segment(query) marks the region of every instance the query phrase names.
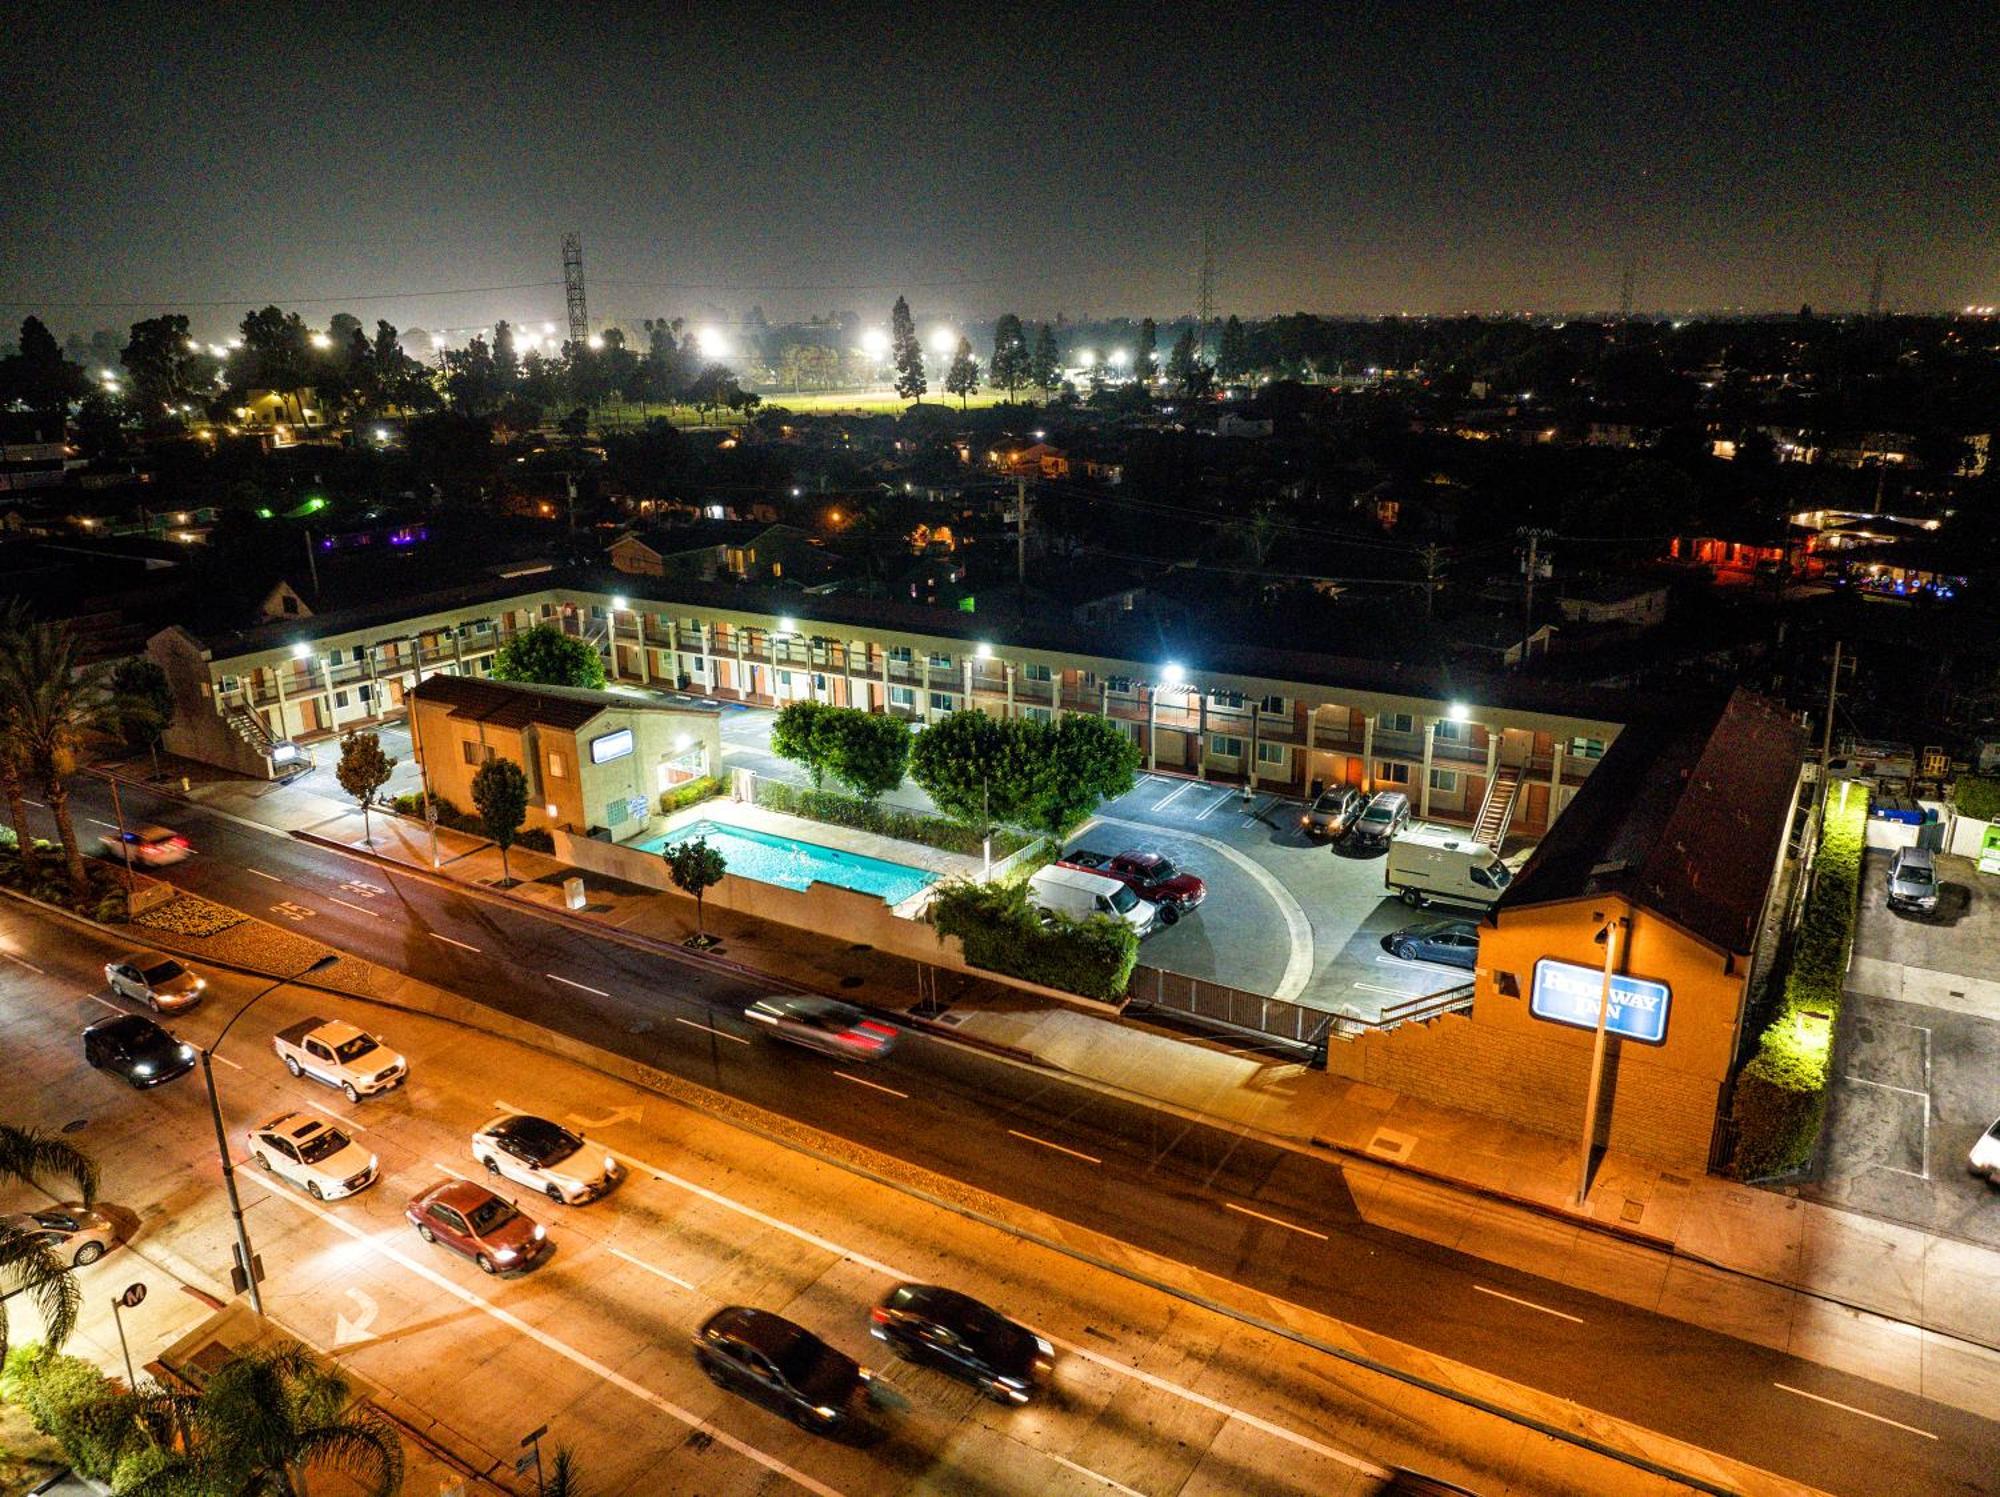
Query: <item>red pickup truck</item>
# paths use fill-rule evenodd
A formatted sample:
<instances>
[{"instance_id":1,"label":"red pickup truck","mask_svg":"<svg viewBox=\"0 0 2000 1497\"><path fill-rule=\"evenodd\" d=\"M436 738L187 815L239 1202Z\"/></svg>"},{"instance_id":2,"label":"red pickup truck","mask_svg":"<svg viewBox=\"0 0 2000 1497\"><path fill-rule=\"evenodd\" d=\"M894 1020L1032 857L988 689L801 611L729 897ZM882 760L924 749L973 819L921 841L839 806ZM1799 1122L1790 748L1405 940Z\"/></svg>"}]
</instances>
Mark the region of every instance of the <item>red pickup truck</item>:
<instances>
[{"instance_id":1,"label":"red pickup truck","mask_svg":"<svg viewBox=\"0 0 2000 1497\"><path fill-rule=\"evenodd\" d=\"M1204 880L1185 871L1161 853L1133 851L1112 855L1079 848L1063 854L1058 864L1103 875L1121 881L1141 897L1156 905L1161 924L1171 924L1203 902L1207 893Z\"/></svg>"}]
</instances>

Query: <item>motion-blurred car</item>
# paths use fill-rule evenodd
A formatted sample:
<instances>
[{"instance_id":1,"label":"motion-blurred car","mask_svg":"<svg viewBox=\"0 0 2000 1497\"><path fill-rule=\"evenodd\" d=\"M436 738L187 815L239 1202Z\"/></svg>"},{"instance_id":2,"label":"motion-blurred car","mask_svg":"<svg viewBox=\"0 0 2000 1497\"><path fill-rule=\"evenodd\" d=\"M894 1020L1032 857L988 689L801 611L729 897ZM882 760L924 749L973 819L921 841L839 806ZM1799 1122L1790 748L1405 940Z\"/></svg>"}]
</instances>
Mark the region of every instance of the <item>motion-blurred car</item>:
<instances>
[{"instance_id":1,"label":"motion-blurred car","mask_svg":"<svg viewBox=\"0 0 2000 1497\"><path fill-rule=\"evenodd\" d=\"M90 1066L117 1074L136 1088L150 1088L185 1074L196 1066L196 1048L182 1042L151 1019L127 1013L97 1022L83 1032L84 1057Z\"/></svg>"},{"instance_id":2,"label":"motion-blurred car","mask_svg":"<svg viewBox=\"0 0 2000 1497\"><path fill-rule=\"evenodd\" d=\"M316 1199L335 1199L359 1192L375 1180L380 1160L350 1140L344 1132L323 1120L288 1111L273 1118L249 1133L249 1155L262 1168L304 1188Z\"/></svg>"},{"instance_id":3,"label":"motion-blurred car","mask_svg":"<svg viewBox=\"0 0 2000 1497\"><path fill-rule=\"evenodd\" d=\"M1383 948L1399 958L1409 961L1427 961L1472 970L1476 967L1479 936L1477 923L1461 920L1443 920L1403 928L1382 938Z\"/></svg>"},{"instance_id":4,"label":"motion-blurred car","mask_svg":"<svg viewBox=\"0 0 2000 1497\"><path fill-rule=\"evenodd\" d=\"M1308 835L1338 838L1345 836L1366 805L1367 797L1354 787L1338 786L1323 791L1302 814L1301 827Z\"/></svg>"},{"instance_id":5,"label":"motion-blurred car","mask_svg":"<svg viewBox=\"0 0 2000 1497\"><path fill-rule=\"evenodd\" d=\"M862 1009L833 999L808 995L775 995L754 1001L745 1011L745 1018L768 1028L776 1039L835 1056L864 1061L878 1060L891 1052L898 1036L893 1025L868 1016Z\"/></svg>"},{"instance_id":6,"label":"motion-blurred car","mask_svg":"<svg viewBox=\"0 0 2000 1497\"><path fill-rule=\"evenodd\" d=\"M75 1266L87 1266L102 1257L118 1240L116 1226L104 1216L82 1205L64 1204L53 1208L0 1217L0 1234L11 1236L33 1236Z\"/></svg>"},{"instance_id":7,"label":"motion-blurred car","mask_svg":"<svg viewBox=\"0 0 2000 1497\"><path fill-rule=\"evenodd\" d=\"M872 1375L849 1356L834 1349L811 1332L773 1312L733 1305L717 1312L702 1324L694 1339L694 1356L706 1375L719 1386L746 1397L812 1431L831 1434L858 1418L857 1404L866 1396Z\"/></svg>"},{"instance_id":8,"label":"motion-blurred car","mask_svg":"<svg viewBox=\"0 0 2000 1497\"><path fill-rule=\"evenodd\" d=\"M193 1007L200 1001L207 982L167 954L152 950L141 950L128 954L104 967L107 984L118 995L147 1003L157 1012L173 1012Z\"/></svg>"},{"instance_id":9,"label":"motion-blurred car","mask_svg":"<svg viewBox=\"0 0 2000 1497\"><path fill-rule=\"evenodd\" d=\"M170 865L186 859L191 853L191 845L183 835L171 829L155 825L126 829L122 834L115 830L102 835L100 839L106 856L122 862L129 858L132 863L153 867Z\"/></svg>"},{"instance_id":10,"label":"motion-blurred car","mask_svg":"<svg viewBox=\"0 0 2000 1497\"><path fill-rule=\"evenodd\" d=\"M976 1387L1000 1403L1017 1404L1028 1402L1053 1369L1053 1347L1048 1341L966 1295L938 1286L905 1283L894 1289L871 1312L871 1333L908 1360L935 1368Z\"/></svg>"},{"instance_id":11,"label":"motion-blurred car","mask_svg":"<svg viewBox=\"0 0 2000 1497\"><path fill-rule=\"evenodd\" d=\"M514 1205L476 1182L452 1179L435 1184L410 1200L404 1213L426 1243L440 1243L471 1258L484 1273L495 1274L527 1268L541 1255L547 1247L546 1229L519 1211Z\"/></svg>"},{"instance_id":12,"label":"motion-blurred car","mask_svg":"<svg viewBox=\"0 0 2000 1497\"><path fill-rule=\"evenodd\" d=\"M2000 1120L1996 1122L1981 1135L1970 1152L1968 1162L1972 1171L1984 1175L1991 1182L2000 1183Z\"/></svg>"},{"instance_id":13,"label":"motion-blurred car","mask_svg":"<svg viewBox=\"0 0 2000 1497\"><path fill-rule=\"evenodd\" d=\"M613 1156L590 1145L582 1135L550 1120L533 1115L503 1114L488 1121L472 1134L471 1154L493 1176L506 1178L541 1192L559 1204L583 1205L611 1191L626 1170Z\"/></svg>"}]
</instances>

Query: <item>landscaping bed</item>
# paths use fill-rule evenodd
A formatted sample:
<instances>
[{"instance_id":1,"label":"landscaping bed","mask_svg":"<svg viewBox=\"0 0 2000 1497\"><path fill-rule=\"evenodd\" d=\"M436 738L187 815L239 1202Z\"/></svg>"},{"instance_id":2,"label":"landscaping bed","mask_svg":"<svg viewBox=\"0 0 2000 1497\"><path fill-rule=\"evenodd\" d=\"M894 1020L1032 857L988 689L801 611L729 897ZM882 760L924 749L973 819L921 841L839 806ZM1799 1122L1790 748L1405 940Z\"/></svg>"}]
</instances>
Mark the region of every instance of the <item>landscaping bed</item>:
<instances>
[{"instance_id":1,"label":"landscaping bed","mask_svg":"<svg viewBox=\"0 0 2000 1497\"><path fill-rule=\"evenodd\" d=\"M1139 940L1129 925L1100 916L1078 921L1057 913L1041 914L1031 905L1025 885L955 881L939 887L930 907L930 919L940 934L959 937L969 965L1034 983L1115 1004L1122 997L1136 961Z\"/></svg>"},{"instance_id":2,"label":"landscaping bed","mask_svg":"<svg viewBox=\"0 0 2000 1497\"><path fill-rule=\"evenodd\" d=\"M437 825L453 830L484 838L489 835L478 815L463 811L445 797L433 797L431 801ZM544 828L525 828L518 832L513 845L548 854L555 852L551 834ZM424 821L424 798L421 793L397 795L392 804L396 813L419 822Z\"/></svg>"},{"instance_id":3,"label":"landscaping bed","mask_svg":"<svg viewBox=\"0 0 2000 1497\"><path fill-rule=\"evenodd\" d=\"M973 828L949 819L868 802L837 792L811 789L759 777L756 788L756 804L770 811L898 839L970 857L982 856L982 839ZM994 859L1004 858L1036 841L1035 836L1009 828L995 828L992 838Z\"/></svg>"}]
</instances>

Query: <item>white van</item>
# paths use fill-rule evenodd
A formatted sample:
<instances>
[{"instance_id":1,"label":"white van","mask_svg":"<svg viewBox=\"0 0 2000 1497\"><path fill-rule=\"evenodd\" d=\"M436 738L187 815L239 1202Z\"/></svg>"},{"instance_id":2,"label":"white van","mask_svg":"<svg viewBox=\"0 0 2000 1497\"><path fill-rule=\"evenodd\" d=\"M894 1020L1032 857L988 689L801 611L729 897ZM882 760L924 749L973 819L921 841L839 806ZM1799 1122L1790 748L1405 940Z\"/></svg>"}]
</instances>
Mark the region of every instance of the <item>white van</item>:
<instances>
[{"instance_id":1,"label":"white van","mask_svg":"<svg viewBox=\"0 0 2000 1497\"><path fill-rule=\"evenodd\" d=\"M1391 840L1385 865L1385 886L1415 908L1435 902L1489 910L1512 881L1513 873L1489 847L1461 829L1418 823L1409 825Z\"/></svg>"},{"instance_id":2,"label":"white van","mask_svg":"<svg viewBox=\"0 0 2000 1497\"><path fill-rule=\"evenodd\" d=\"M1150 932L1156 919L1155 905L1140 897L1122 881L1080 869L1051 865L1038 870L1030 880L1030 899L1037 906L1080 919L1099 914L1128 923L1141 938Z\"/></svg>"}]
</instances>

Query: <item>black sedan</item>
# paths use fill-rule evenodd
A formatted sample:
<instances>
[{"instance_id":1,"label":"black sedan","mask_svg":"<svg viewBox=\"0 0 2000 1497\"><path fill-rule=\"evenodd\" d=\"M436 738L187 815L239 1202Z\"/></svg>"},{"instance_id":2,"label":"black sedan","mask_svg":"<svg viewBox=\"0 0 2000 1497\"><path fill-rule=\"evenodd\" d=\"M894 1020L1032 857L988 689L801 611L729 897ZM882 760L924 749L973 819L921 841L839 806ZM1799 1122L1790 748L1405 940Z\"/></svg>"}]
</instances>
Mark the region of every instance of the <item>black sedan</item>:
<instances>
[{"instance_id":1,"label":"black sedan","mask_svg":"<svg viewBox=\"0 0 2000 1497\"><path fill-rule=\"evenodd\" d=\"M1479 936L1477 923L1463 920L1444 920L1404 928L1384 937L1381 942L1385 950L1403 960L1425 961L1472 970L1476 965Z\"/></svg>"},{"instance_id":2,"label":"black sedan","mask_svg":"<svg viewBox=\"0 0 2000 1497\"><path fill-rule=\"evenodd\" d=\"M152 1087L187 1073L196 1063L197 1051L151 1020L137 1015L120 1015L89 1026L83 1033L84 1053L88 1065L120 1075L136 1088Z\"/></svg>"},{"instance_id":3,"label":"black sedan","mask_svg":"<svg viewBox=\"0 0 2000 1497\"><path fill-rule=\"evenodd\" d=\"M716 1312L701 1326L694 1339L695 1359L713 1383L761 1404L810 1431L834 1434L857 1419L856 1406L867 1392L871 1375L853 1360L802 1327L772 1312L733 1305Z\"/></svg>"},{"instance_id":4,"label":"black sedan","mask_svg":"<svg viewBox=\"0 0 2000 1497\"><path fill-rule=\"evenodd\" d=\"M910 1361L930 1366L977 1387L997 1402L1024 1404L1046 1380L1054 1362L1051 1343L964 1294L932 1285L906 1284L895 1288L871 1313L871 1333Z\"/></svg>"}]
</instances>

